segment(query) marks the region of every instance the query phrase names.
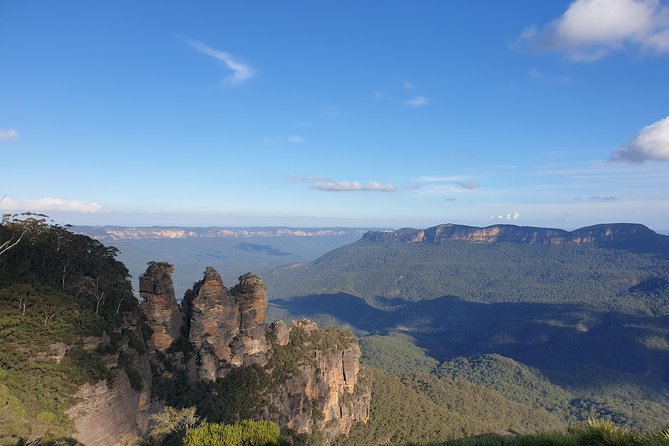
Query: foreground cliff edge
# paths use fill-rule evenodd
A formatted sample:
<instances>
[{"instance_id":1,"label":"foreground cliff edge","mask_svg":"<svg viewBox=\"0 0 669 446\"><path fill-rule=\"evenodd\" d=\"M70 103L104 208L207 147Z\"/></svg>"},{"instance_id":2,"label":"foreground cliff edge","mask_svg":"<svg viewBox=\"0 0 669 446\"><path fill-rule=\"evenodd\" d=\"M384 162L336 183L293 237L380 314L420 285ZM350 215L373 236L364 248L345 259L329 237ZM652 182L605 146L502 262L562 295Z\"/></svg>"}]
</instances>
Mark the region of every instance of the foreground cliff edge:
<instances>
[{"instance_id":1,"label":"foreground cliff edge","mask_svg":"<svg viewBox=\"0 0 669 446\"><path fill-rule=\"evenodd\" d=\"M353 423L368 421L371 396L369 386L364 383L360 372L360 348L350 333L336 329L321 330L309 320L266 324L267 291L260 278L251 274L241 276L238 284L229 289L224 286L218 273L212 268L207 268L203 279L187 292L181 306L177 303L171 278L172 266L166 263L151 263L140 279L141 309L148 320L149 330L145 356L132 351L134 369L141 376L141 391L132 390L126 373L120 370L109 389L105 383L83 386L77 394L81 401L69 411L76 428L74 438L89 446L112 446L125 436L146 433L148 416L164 404L177 407L194 404L210 421L231 421L242 418L266 419L276 421L291 439L316 434L328 445L338 436L349 432ZM127 315L127 329L137 329L135 316Z\"/></svg>"}]
</instances>

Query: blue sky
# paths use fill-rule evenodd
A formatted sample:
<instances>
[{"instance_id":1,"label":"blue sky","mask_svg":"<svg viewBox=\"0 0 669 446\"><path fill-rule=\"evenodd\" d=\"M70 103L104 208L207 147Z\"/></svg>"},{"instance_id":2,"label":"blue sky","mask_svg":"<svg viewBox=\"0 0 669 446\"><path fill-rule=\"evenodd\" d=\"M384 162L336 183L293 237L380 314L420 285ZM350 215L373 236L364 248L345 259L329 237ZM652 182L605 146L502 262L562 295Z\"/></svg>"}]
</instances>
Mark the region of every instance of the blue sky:
<instances>
[{"instance_id":1,"label":"blue sky","mask_svg":"<svg viewBox=\"0 0 669 446\"><path fill-rule=\"evenodd\" d=\"M38 2L0 1L0 195L7 194L0 207L6 211L42 211L64 223L150 225L426 226L448 222L487 226L498 222L571 228L602 222L639 222L660 230L669 229L669 14L669 2L653 0L508 1L334 2Z\"/></svg>"}]
</instances>

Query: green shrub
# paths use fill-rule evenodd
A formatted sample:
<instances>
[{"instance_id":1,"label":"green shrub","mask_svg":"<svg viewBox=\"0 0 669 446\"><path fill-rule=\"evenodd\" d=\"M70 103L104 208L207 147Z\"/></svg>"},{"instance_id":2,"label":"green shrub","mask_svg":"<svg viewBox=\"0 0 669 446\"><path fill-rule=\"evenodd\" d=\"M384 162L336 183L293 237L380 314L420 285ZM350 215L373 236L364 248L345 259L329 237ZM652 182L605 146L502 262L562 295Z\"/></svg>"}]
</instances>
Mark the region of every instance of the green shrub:
<instances>
[{"instance_id":1,"label":"green shrub","mask_svg":"<svg viewBox=\"0 0 669 446\"><path fill-rule=\"evenodd\" d=\"M183 446L283 446L289 444L281 438L281 433L279 427L275 422L266 421L243 420L234 424L206 423L196 428L190 429L186 433L181 444Z\"/></svg>"},{"instance_id":2,"label":"green shrub","mask_svg":"<svg viewBox=\"0 0 669 446\"><path fill-rule=\"evenodd\" d=\"M609 420L594 420L592 418L572 429L577 434L578 438L577 442L579 446L628 446L641 445L645 444L643 436L623 428L618 427Z\"/></svg>"}]
</instances>

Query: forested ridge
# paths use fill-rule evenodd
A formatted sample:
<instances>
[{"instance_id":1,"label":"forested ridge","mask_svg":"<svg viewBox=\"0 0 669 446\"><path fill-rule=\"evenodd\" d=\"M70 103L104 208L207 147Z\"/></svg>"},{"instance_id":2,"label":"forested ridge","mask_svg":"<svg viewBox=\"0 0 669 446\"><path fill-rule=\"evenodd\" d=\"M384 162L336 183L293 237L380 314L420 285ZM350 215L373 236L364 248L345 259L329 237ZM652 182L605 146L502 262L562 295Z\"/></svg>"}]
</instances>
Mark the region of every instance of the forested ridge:
<instances>
[{"instance_id":1,"label":"forested ridge","mask_svg":"<svg viewBox=\"0 0 669 446\"><path fill-rule=\"evenodd\" d=\"M587 305L603 309L659 315L669 314L669 258L656 254L643 254L586 246L570 246L520 245L511 243L479 244L463 241L446 241L433 244L410 244L399 242L373 242L362 240L329 252L314 262L276 269L267 279L272 297L279 298L344 292L361 297L372 303L379 297L417 301L448 296L455 296L472 302L521 302Z\"/></svg>"},{"instance_id":2,"label":"forested ridge","mask_svg":"<svg viewBox=\"0 0 669 446\"><path fill-rule=\"evenodd\" d=\"M313 262L276 269L268 279L277 313L314 317L326 323L347 324L359 333L365 363L403 379L417 370L439 379L453 379L482 386L522 405L555 417L566 425L596 418L637 430L661 429L669 418L669 252L662 251L664 244L648 245L651 237L666 239L637 224L623 245L519 243L507 241L483 242L443 239L417 230L403 230L392 233L370 233L361 240L331 251ZM633 236L636 230L643 236L635 248ZM588 231L606 231L605 224Z\"/></svg>"},{"instance_id":3,"label":"forested ridge","mask_svg":"<svg viewBox=\"0 0 669 446\"><path fill-rule=\"evenodd\" d=\"M65 227L49 224L45 216L31 214L0 225L0 241L21 241L0 255L0 378L0 434L3 444L12 444L19 438L36 441L69 436L74 426L64 411L74 403L74 394L79 385L87 382L94 383L103 379L112 380L111 370L103 361L103 355L118 352L121 346L131 345L141 351L144 344L131 333L121 329L123 312L136 310L137 306L126 267L115 259L117 251L85 236L73 234ZM100 337L104 333L111 337L104 352L86 347L86 342ZM125 363L130 375L134 376L129 357ZM133 385L142 386L136 380Z\"/></svg>"}]
</instances>

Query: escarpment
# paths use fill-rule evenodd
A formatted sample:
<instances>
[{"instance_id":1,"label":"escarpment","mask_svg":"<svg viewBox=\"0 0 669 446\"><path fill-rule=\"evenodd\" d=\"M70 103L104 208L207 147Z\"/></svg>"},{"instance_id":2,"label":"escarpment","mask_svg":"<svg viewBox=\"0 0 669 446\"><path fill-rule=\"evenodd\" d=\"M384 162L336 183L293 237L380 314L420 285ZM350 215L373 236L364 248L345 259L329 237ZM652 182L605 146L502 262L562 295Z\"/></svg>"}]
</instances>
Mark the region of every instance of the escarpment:
<instances>
[{"instance_id":1,"label":"escarpment","mask_svg":"<svg viewBox=\"0 0 669 446\"><path fill-rule=\"evenodd\" d=\"M585 227L571 231L549 228L528 227L512 225L494 225L483 228L452 224L442 224L422 230L418 230L406 228L390 232L370 231L363 235L362 240L373 242L384 242L393 241L407 243L436 243L449 240L477 243L490 243L503 242L521 244L546 245L590 245L600 247L620 249L631 249L635 251L660 252L669 248L669 237L656 233L644 225L625 223L612 223Z\"/></svg>"},{"instance_id":2,"label":"escarpment","mask_svg":"<svg viewBox=\"0 0 669 446\"><path fill-rule=\"evenodd\" d=\"M173 388L186 389L188 399L196 393L212 407L225 406L223 410L206 414L208 420L226 422L245 417L271 419L277 421L284 431L293 438L319 433L325 445L332 443L337 436L348 433L354 423L368 421L371 400L370 387L365 383L360 370L360 348L350 332L337 329L320 330L316 324L307 320L288 323L277 321L267 326L267 290L260 277L249 273L242 275L236 285L227 289L216 269L206 268L203 278L187 291L180 307L173 298L172 270L168 264L152 263L140 280L140 290L146 301L142 305L151 329L151 339L157 352L152 359L152 366L161 388L155 397L164 396L166 405L175 405ZM220 393L230 382L236 397Z\"/></svg>"}]
</instances>

